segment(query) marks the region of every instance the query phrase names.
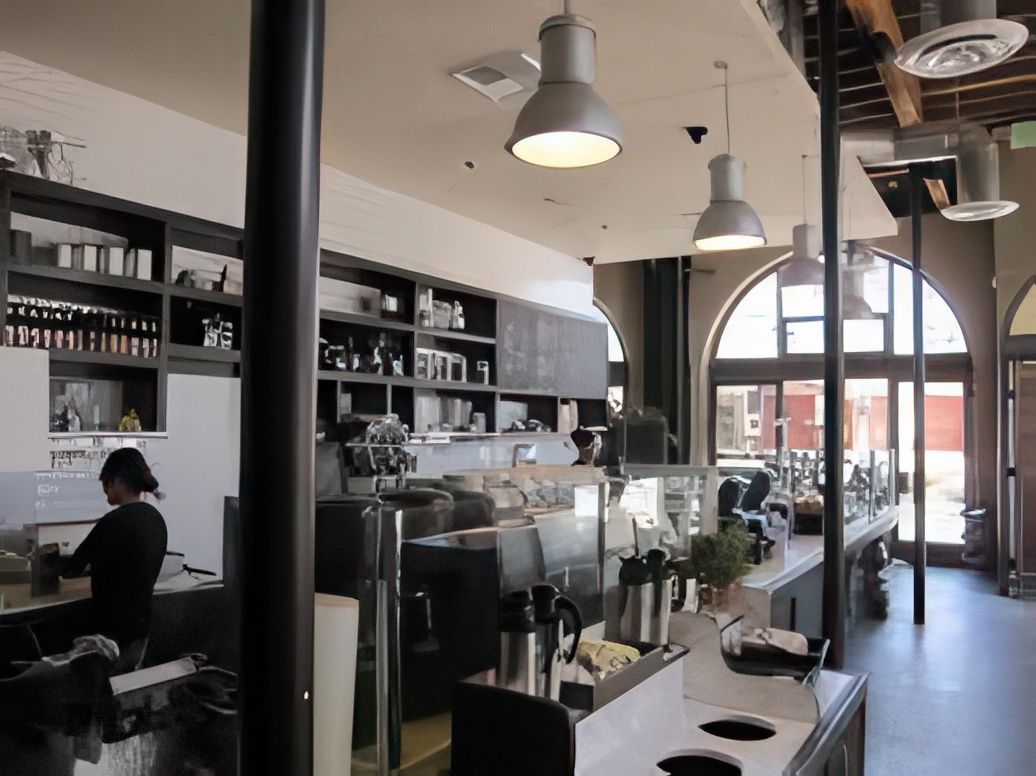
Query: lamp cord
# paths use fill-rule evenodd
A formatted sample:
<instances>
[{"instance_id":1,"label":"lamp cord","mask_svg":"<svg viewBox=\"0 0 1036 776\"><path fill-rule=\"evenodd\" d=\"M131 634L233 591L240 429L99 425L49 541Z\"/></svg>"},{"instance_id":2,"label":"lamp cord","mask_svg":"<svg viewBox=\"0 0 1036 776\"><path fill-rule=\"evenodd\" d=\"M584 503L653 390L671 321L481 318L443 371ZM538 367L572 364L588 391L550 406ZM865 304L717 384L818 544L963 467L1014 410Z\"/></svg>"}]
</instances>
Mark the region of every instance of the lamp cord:
<instances>
[{"instance_id":1,"label":"lamp cord","mask_svg":"<svg viewBox=\"0 0 1036 776\"><path fill-rule=\"evenodd\" d=\"M570 0L563 0L563 11L565 15L571 15Z\"/></svg>"},{"instance_id":2,"label":"lamp cord","mask_svg":"<svg viewBox=\"0 0 1036 776\"><path fill-rule=\"evenodd\" d=\"M803 224L807 223L806 189L807 184L806 175L806 163L807 155L803 153L802 158L802 197L803 219Z\"/></svg>"},{"instance_id":3,"label":"lamp cord","mask_svg":"<svg viewBox=\"0 0 1036 776\"><path fill-rule=\"evenodd\" d=\"M730 155L731 151L730 115L729 106L729 68L725 62L723 66L724 78L725 112L726 126L727 154Z\"/></svg>"}]
</instances>

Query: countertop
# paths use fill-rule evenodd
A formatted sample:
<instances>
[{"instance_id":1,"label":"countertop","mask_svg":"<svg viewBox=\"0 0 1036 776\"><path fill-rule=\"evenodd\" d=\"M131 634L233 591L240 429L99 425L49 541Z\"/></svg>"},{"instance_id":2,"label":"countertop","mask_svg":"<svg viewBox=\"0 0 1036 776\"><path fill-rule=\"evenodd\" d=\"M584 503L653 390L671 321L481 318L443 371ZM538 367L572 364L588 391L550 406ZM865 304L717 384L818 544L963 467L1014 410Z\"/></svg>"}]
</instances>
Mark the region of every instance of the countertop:
<instances>
[{"instance_id":1,"label":"countertop","mask_svg":"<svg viewBox=\"0 0 1036 776\"><path fill-rule=\"evenodd\" d=\"M89 576L60 579L60 590L54 594L32 597L30 583L0 585L0 597L2 601L0 608L0 620L4 615L41 610L90 598L91 593ZM172 576L159 580L155 587L155 595L184 590L200 586L222 583L218 578L205 576L195 577L183 571Z\"/></svg>"},{"instance_id":2,"label":"countertop","mask_svg":"<svg viewBox=\"0 0 1036 776\"><path fill-rule=\"evenodd\" d=\"M626 702L605 707L579 723L576 728L576 776L628 776L634 774L661 776L665 773L656 763L674 755L709 754L741 766L743 776L779 776L786 771L806 744L851 700L850 694L860 677L826 670L821 673L816 686L820 719L815 723L784 718L777 714L752 714L686 697L681 676L684 669L678 662L648 679ZM762 741L736 741L718 737L700 729L700 725L722 719L759 720L775 729L775 735Z\"/></svg>"},{"instance_id":3,"label":"countertop","mask_svg":"<svg viewBox=\"0 0 1036 776\"><path fill-rule=\"evenodd\" d=\"M823 536L793 535L783 561L775 558L765 561L742 578L742 586L768 591L772 593L823 562ZM899 508L893 505L873 521L857 520L845 526L845 545L847 551L855 551L892 529L899 520Z\"/></svg>"}]
</instances>

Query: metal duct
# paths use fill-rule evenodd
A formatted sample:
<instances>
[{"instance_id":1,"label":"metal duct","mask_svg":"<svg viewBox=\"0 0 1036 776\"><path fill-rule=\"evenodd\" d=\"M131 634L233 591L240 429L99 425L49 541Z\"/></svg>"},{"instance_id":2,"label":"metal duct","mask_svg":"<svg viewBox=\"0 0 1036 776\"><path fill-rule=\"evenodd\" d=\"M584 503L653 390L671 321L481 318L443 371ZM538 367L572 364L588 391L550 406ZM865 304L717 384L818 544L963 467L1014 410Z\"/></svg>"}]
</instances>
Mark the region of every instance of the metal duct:
<instances>
[{"instance_id":1,"label":"metal duct","mask_svg":"<svg viewBox=\"0 0 1036 776\"><path fill-rule=\"evenodd\" d=\"M893 130L843 133L844 152L858 156L864 166L870 168L894 167L906 164L955 159L957 172L957 203L941 210L944 216L952 220L963 221L984 220L1004 216L1017 209L1019 204L1000 198L998 146L986 130L977 124L940 122Z\"/></svg>"}]
</instances>

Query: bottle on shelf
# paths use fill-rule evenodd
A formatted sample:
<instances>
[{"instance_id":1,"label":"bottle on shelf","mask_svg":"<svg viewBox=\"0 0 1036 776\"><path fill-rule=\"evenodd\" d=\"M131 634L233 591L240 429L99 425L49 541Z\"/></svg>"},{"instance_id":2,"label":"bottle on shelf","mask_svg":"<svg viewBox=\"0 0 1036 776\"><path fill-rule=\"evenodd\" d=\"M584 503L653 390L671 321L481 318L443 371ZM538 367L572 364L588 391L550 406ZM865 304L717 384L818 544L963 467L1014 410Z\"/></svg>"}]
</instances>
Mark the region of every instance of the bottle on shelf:
<instances>
[{"instance_id":1,"label":"bottle on shelf","mask_svg":"<svg viewBox=\"0 0 1036 776\"><path fill-rule=\"evenodd\" d=\"M345 354L345 370L350 371L357 371L358 367L358 356L355 350L353 339L351 336L347 338L347 344Z\"/></svg>"}]
</instances>

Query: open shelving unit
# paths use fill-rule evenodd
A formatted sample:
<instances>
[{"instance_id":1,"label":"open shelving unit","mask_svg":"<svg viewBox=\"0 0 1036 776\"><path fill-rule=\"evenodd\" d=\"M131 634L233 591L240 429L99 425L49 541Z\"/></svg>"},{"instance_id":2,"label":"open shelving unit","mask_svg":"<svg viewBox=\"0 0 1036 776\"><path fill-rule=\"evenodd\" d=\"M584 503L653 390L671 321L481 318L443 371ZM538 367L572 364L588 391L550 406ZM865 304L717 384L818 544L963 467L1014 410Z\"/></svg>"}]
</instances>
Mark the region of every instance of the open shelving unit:
<instances>
[{"instance_id":1,"label":"open shelving unit","mask_svg":"<svg viewBox=\"0 0 1036 776\"><path fill-rule=\"evenodd\" d=\"M526 402L529 415L556 429L562 400L576 399L588 419L606 417L607 345L605 325L577 315L324 249L321 253L320 336L330 344L345 346L351 337L358 351L382 340L401 356L403 375L318 368L318 414L329 430L336 427L344 406L356 414L397 413L417 434L429 430L415 427L437 400L444 409L467 408L485 416L487 433L501 432L501 402ZM52 379L123 382L132 400L143 403L144 431L164 431L168 375L177 373L235 377L240 373L242 295L177 284L176 256L202 254L241 272L244 258L242 229L7 171L0 172L0 299L19 296L130 312L157 318L159 347L155 357L75 350L51 350ZM55 266L57 243L92 244L151 250L151 277L137 278ZM436 379L432 369L418 369L418 352L452 354L467 360L465 379ZM464 307L464 328L435 328L431 314L421 315L422 298L430 290L435 301ZM232 350L203 347L203 320L217 315L233 324ZM360 287L376 294L381 310L364 300L365 309L347 309L330 291ZM32 246L29 256L12 256L11 229L31 232ZM558 362L552 370L543 371L544 354ZM6 323L6 305L0 305L0 331ZM489 381L479 375L478 362L485 362ZM459 378L460 366L447 372Z\"/></svg>"}]
</instances>

